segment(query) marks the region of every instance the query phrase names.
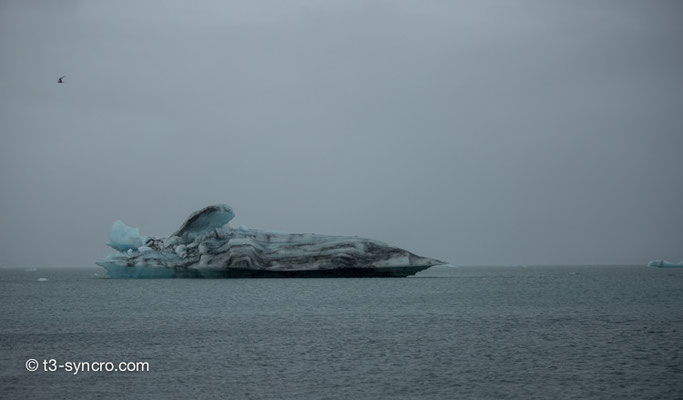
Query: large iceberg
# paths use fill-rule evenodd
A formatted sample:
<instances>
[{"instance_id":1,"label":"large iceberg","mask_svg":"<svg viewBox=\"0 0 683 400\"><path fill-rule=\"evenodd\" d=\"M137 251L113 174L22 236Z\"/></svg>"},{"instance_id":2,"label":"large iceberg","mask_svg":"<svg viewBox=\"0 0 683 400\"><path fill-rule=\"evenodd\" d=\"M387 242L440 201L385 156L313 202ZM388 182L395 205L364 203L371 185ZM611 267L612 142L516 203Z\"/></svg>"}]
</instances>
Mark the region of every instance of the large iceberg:
<instances>
[{"instance_id":1,"label":"large iceberg","mask_svg":"<svg viewBox=\"0 0 683 400\"><path fill-rule=\"evenodd\" d=\"M432 258L421 257L402 249L390 246L380 241L355 237L335 236L306 233L287 233L247 228L243 226L235 228L228 225L235 215L231 207L226 205L213 205L191 214L178 230L168 238L141 237L138 229L129 227L119 220L114 223L108 245L119 252L96 264L105 268L110 278L233 278L290 277L406 277L435 265L447 264Z\"/></svg>"}]
</instances>

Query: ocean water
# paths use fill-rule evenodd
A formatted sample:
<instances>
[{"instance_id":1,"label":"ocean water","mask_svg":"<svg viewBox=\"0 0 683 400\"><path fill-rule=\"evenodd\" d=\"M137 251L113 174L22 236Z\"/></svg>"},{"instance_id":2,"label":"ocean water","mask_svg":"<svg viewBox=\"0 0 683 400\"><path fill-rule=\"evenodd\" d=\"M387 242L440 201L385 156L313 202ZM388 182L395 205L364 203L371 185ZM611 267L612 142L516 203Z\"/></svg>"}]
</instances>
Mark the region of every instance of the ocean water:
<instances>
[{"instance_id":1,"label":"ocean water","mask_svg":"<svg viewBox=\"0 0 683 400\"><path fill-rule=\"evenodd\" d=\"M164 399L211 398L260 399L448 399L452 398L483 399L666 399L683 398L683 270L619 266L609 267L434 267L411 278L214 280L112 280L93 275L102 269L0 269L0 399L80 398L85 399L143 398ZM70 362L148 362L148 372L44 371L44 360L49 367ZM41 367L36 372L27 371L26 361L35 358Z\"/></svg>"}]
</instances>

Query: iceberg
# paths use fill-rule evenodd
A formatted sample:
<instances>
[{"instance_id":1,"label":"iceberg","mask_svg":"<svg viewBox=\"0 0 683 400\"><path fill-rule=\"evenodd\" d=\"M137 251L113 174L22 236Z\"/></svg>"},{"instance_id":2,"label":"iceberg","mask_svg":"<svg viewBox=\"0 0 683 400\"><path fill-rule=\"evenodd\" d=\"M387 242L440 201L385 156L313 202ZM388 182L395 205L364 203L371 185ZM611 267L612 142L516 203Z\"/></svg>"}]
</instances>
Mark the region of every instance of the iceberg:
<instances>
[{"instance_id":1,"label":"iceberg","mask_svg":"<svg viewBox=\"0 0 683 400\"><path fill-rule=\"evenodd\" d=\"M359 277L406 277L435 265L448 264L439 260L418 256L406 250L391 246L379 241L352 236L336 236L308 233L291 233L249 228L243 225L233 228L228 224L236 215L230 206L222 204L206 207L191 214L176 232L166 238L142 237L138 229L129 227L119 220L113 224L108 245L118 252L102 261L95 263L105 269L110 278L258 278Z\"/></svg>"},{"instance_id":2,"label":"iceberg","mask_svg":"<svg viewBox=\"0 0 683 400\"><path fill-rule=\"evenodd\" d=\"M677 263L675 263L663 260L653 260L648 263L649 268L650 267L669 268L683 268L683 260L682 260Z\"/></svg>"}]
</instances>

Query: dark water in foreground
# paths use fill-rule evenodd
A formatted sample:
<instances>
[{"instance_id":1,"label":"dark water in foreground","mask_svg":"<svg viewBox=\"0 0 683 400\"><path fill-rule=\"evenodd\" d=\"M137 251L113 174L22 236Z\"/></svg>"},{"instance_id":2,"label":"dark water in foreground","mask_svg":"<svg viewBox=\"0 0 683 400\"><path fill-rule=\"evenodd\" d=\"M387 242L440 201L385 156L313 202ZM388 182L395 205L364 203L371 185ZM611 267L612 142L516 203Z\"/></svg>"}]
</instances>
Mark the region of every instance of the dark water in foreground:
<instances>
[{"instance_id":1,"label":"dark water in foreground","mask_svg":"<svg viewBox=\"0 0 683 400\"><path fill-rule=\"evenodd\" d=\"M225 280L115 280L95 278L98 268L61 270L0 270L0 399L64 398L280 398L303 399L338 398L363 399L408 398L488 398L543 399L556 398L605 399L683 398L683 271L641 267L570 267L454 268L434 267L413 278ZM51 359L60 364L70 361L148 361L150 372L45 372L41 361ZM39 372L27 372L25 362L32 357L41 363Z\"/></svg>"}]
</instances>

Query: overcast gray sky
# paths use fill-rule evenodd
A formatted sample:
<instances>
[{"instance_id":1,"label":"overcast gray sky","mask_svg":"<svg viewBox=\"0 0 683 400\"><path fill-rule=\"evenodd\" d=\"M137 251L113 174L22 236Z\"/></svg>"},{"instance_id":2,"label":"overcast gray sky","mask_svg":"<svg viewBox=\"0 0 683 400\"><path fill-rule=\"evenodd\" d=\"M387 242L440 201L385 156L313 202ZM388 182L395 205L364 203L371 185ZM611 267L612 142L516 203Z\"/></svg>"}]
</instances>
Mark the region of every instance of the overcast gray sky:
<instances>
[{"instance_id":1,"label":"overcast gray sky","mask_svg":"<svg viewBox=\"0 0 683 400\"><path fill-rule=\"evenodd\" d=\"M235 223L258 228L370 237L458 265L509 264L644 263L653 258L683 259L683 1L411 1L246 0L232 1L1 1L0 13L0 266L91 265L111 251L103 245L115 218L141 228L142 234L165 236L175 231L189 213L209 204L228 203L236 210ZM66 84L55 83L64 74Z\"/></svg>"}]
</instances>

